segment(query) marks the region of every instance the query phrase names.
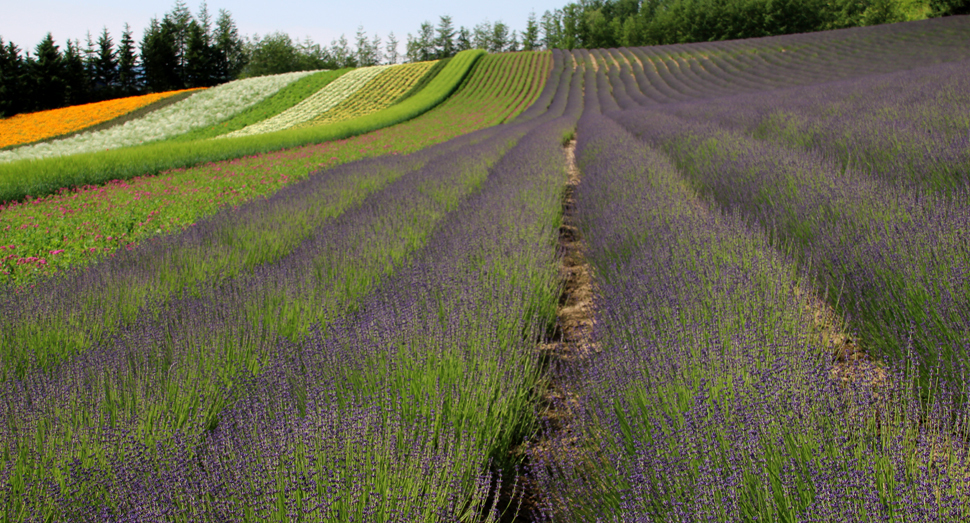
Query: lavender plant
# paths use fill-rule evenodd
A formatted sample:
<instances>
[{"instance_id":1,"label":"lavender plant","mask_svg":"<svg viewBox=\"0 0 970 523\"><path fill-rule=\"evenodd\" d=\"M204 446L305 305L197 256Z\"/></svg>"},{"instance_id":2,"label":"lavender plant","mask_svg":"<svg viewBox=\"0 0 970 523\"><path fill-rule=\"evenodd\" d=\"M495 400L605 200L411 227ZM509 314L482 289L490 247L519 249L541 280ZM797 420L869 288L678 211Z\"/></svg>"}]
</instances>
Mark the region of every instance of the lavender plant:
<instances>
[{"instance_id":1,"label":"lavender plant","mask_svg":"<svg viewBox=\"0 0 970 523\"><path fill-rule=\"evenodd\" d=\"M208 279L187 292L148 305L87 350L47 368L31 368L22 378L5 380L3 491L6 520L122 520L495 521L501 512L489 496L496 486L488 464L507 461L508 449L528 428L534 389L538 387L538 357L532 347L553 316L558 292L555 246L564 176L558 144L564 128L574 125L581 99L581 76L549 104L549 113L501 130L458 154L443 154L388 185L336 219L320 225L292 253L230 278ZM310 316L280 314L276 304L299 308ZM344 237L343 254L328 243ZM281 284L293 291L273 301Z\"/></svg>"},{"instance_id":2,"label":"lavender plant","mask_svg":"<svg viewBox=\"0 0 970 523\"><path fill-rule=\"evenodd\" d=\"M579 444L570 434L560 434L552 451L538 454L537 477L548 495L545 518L560 521L900 521L965 519L970 509L965 493L966 445L951 435L966 428L966 415L942 395L928 407L902 372L890 372L887 381L877 387L863 377L847 383L833 377L828 353L804 308L810 283L801 278L795 263L771 247L761 228L750 226L741 214L710 211L661 152L642 143L609 119L585 113L578 128L580 163L584 177L576 196L588 256L597 277L597 342L602 352L587 365L564 370L563 379L585 384L573 433L581 433Z\"/></svg>"},{"instance_id":3,"label":"lavender plant","mask_svg":"<svg viewBox=\"0 0 970 523\"><path fill-rule=\"evenodd\" d=\"M852 319L853 326L871 350L902 362L910 348L918 354L924 379L937 367L950 382L961 383L966 369L966 333L970 331L970 318L967 314L970 292L964 270L969 260L959 231L965 229L969 215L959 199L910 191L904 186L889 187L864 173L842 167L818 153L781 148L708 123L693 123L653 111L648 119L634 111L618 116L616 120L648 142L664 148L686 174L696 190L725 209L743 214L770 233L780 249L793 249L796 256L813 275L819 290Z\"/></svg>"},{"instance_id":4,"label":"lavender plant","mask_svg":"<svg viewBox=\"0 0 970 523\"><path fill-rule=\"evenodd\" d=\"M756 137L801 148L816 150L841 163L844 167L864 171L891 184L900 184L917 189L948 191L966 186L970 137L970 114L967 110L967 61L960 61L882 75L871 75L854 79L732 98L729 103L691 104L667 108L674 114L689 120L715 120L723 125L743 130Z\"/></svg>"}]
</instances>

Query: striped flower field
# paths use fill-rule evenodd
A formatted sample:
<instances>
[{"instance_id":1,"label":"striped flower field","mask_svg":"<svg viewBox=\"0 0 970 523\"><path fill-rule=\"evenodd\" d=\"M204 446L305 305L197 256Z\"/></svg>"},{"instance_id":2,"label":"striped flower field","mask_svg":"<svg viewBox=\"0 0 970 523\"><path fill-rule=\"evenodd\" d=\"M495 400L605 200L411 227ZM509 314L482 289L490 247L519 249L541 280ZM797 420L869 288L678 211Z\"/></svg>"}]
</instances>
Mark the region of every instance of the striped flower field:
<instances>
[{"instance_id":1,"label":"striped flower field","mask_svg":"<svg viewBox=\"0 0 970 523\"><path fill-rule=\"evenodd\" d=\"M236 108L195 115L156 143L0 165L0 272L0 521L647 522L967 521L970 517L970 236L970 16L779 37L653 47L489 54L469 50L447 60L266 78ZM217 96L226 83L168 107ZM155 111L121 126L147 126ZM95 178L98 167L124 176Z\"/></svg>"},{"instance_id":2,"label":"striped flower field","mask_svg":"<svg viewBox=\"0 0 970 523\"><path fill-rule=\"evenodd\" d=\"M110 120L169 97L194 90L190 90L155 93L45 111L18 115L0 120L0 149L39 141L83 130L87 128Z\"/></svg>"}]
</instances>

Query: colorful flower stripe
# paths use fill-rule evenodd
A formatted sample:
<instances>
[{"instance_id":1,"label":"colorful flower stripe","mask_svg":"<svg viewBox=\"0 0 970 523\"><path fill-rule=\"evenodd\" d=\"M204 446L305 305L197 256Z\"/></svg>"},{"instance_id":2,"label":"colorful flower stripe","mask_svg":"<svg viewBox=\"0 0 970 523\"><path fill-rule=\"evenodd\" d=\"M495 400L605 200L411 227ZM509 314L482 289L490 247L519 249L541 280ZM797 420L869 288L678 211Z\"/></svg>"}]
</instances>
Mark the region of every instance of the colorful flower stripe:
<instances>
[{"instance_id":1,"label":"colorful flower stripe","mask_svg":"<svg viewBox=\"0 0 970 523\"><path fill-rule=\"evenodd\" d=\"M176 137L172 141L185 142L212 138L245 128L245 127L276 116L301 102L344 74L354 69L348 68L336 70L325 70L305 77L289 85L270 97L227 120L218 123L212 126L196 130Z\"/></svg>"},{"instance_id":2,"label":"colorful flower stripe","mask_svg":"<svg viewBox=\"0 0 970 523\"><path fill-rule=\"evenodd\" d=\"M206 88L197 88L135 96L50 110L33 113L16 115L12 117L0 120L0 148L29 143L78 131L113 119L179 93L201 90Z\"/></svg>"},{"instance_id":3,"label":"colorful flower stripe","mask_svg":"<svg viewBox=\"0 0 970 523\"><path fill-rule=\"evenodd\" d=\"M24 202L0 205L0 230L7 248L0 257L0 283L27 283L39 275L52 273L59 269L86 264L123 246L130 245L156 234L178 230L219 209L273 193L281 187L305 178L313 171L359 159L387 154L407 154L466 133L501 123L529 92L524 83L520 91L492 89L484 90L485 82L493 75L504 76L531 54L544 63L551 63L551 52L492 55L482 58L472 71L464 87L436 108L408 122L349 139L301 147L274 153L203 165L101 186L90 186ZM544 86L547 75L541 74L530 82ZM510 108L504 111L493 110L493 105Z\"/></svg>"},{"instance_id":4,"label":"colorful flower stripe","mask_svg":"<svg viewBox=\"0 0 970 523\"><path fill-rule=\"evenodd\" d=\"M434 66L435 62L419 62L390 68L375 78L356 93L333 108L301 126L319 125L347 120L372 113L391 105L421 79L424 74Z\"/></svg>"},{"instance_id":5,"label":"colorful flower stripe","mask_svg":"<svg viewBox=\"0 0 970 523\"><path fill-rule=\"evenodd\" d=\"M336 106L362 88L372 79L390 66L374 66L355 70L345 74L302 102L274 117L222 136L229 137L246 136L288 129L296 125L307 121Z\"/></svg>"},{"instance_id":6,"label":"colorful flower stripe","mask_svg":"<svg viewBox=\"0 0 970 523\"><path fill-rule=\"evenodd\" d=\"M558 294L555 242L563 181L559 136L579 116L575 109L570 117L495 128L432 151L441 159L399 180L336 221L314 228L314 235L287 258L262 265L249 275L214 286L209 278L199 294L142 309L132 326L52 370L0 382L6 409L2 412L0 447L20 450L1 464L0 477L12 469L17 479L0 493L0 517L16 521L19 514L38 513L58 522L85 510L140 521L183 520L369 520L420 521L497 521L480 517L491 486L490 456L503 455L529 427L541 361L533 342L551 320ZM309 290L286 298L286 309L302 308L319 315L328 309L344 316L347 301L362 312L328 328L325 345L303 338L285 339L286 319L269 300L296 287ZM253 206L276 212L328 180L326 174ZM195 239L209 238L227 246L226 239L210 222L171 240L175 251ZM266 501L268 488L288 499L313 500L280 519ZM366 177L403 159L383 158L344 167ZM286 400L276 408L281 385L308 391L307 402ZM80 311L70 306L72 318L97 316L104 303L92 298ZM92 422L115 405L116 391L134 400L102 423ZM93 269L105 290L128 290L103 268ZM384 395L385 384L418 384L420 392ZM0 308L0 322L7 320L18 296L7 296ZM318 414L340 421L333 431L313 421ZM245 228L253 223L245 213L223 215ZM76 296L76 289L62 282L49 282L65 295ZM314 447L298 456L290 450L297 441ZM151 270L158 266L141 257L138 266ZM355 410L357 405L374 407L370 415ZM234 248L254 246L242 236ZM570 98L577 98L582 85L574 84ZM360 433L362 422L378 432ZM562 114L564 102L549 107ZM24 299L44 297L39 289ZM250 321L265 315L271 323Z\"/></svg>"},{"instance_id":7,"label":"colorful flower stripe","mask_svg":"<svg viewBox=\"0 0 970 523\"><path fill-rule=\"evenodd\" d=\"M82 134L68 138L0 152L0 162L61 156L80 153L108 150L166 139L196 129L212 125L227 119L273 94L293 82L313 72L307 71L239 80L197 93L186 99L123 125L96 132Z\"/></svg>"}]
</instances>

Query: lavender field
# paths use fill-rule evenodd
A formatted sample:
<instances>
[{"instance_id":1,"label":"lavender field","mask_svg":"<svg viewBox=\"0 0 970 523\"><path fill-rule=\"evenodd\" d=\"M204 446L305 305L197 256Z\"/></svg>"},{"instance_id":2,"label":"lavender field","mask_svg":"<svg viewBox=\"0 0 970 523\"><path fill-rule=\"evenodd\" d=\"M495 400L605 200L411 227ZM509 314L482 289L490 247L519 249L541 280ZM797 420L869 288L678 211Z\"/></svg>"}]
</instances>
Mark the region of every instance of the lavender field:
<instances>
[{"instance_id":1,"label":"lavender field","mask_svg":"<svg viewBox=\"0 0 970 523\"><path fill-rule=\"evenodd\" d=\"M638 48L554 51L551 71L533 105L509 120L406 154L377 156L326 168L279 190L101 259L0 292L0 521L317 521L365 522L652 521L967 521L970 517L970 184L970 16L762 39ZM576 275L580 264L590 277L580 289ZM592 297L576 307L579 291Z\"/></svg>"}]
</instances>

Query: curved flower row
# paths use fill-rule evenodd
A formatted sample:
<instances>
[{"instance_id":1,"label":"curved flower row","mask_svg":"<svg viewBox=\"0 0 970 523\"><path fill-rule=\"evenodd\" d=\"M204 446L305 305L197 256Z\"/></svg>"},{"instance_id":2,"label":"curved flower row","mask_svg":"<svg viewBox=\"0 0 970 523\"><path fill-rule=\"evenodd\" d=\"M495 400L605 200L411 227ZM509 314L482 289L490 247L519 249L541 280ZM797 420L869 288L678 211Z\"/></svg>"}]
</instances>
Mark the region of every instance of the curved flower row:
<instances>
[{"instance_id":1,"label":"curved flower row","mask_svg":"<svg viewBox=\"0 0 970 523\"><path fill-rule=\"evenodd\" d=\"M300 126L306 126L317 125L347 120L372 113L385 108L393 104L410 89L434 66L435 62L428 61L406 64L388 69L341 103Z\"/></svg>"},{"instance_id":2,"label":"curved flower row","mask_svg":"<svg viewBox=\"0 0 970 523\"><path fill-rule=\"evenodd\" d=\"M221 122L271 95L287 85L313 72L305 71L233 81L196 94L184 100L117 127L79 135L64 139L0 152L0 162L51 157L119 148L170 138L189 131Z\"/></svg>"},{"instance_id":3,"label":"curved flower row","mask_svg":"<svg viewBox=\"0 0 970 523\"><path fill-rule=\"evenodd\" d=\"M103 123L166 98L188 91L200 90L206 88L197 88L135 96L18 115L0 120L0 148L29 143L78 131L94 125Z\"/></svg>"},{"instance_id":4,"label":"curved flower row","mask_svg":"<svg viewBox=\"0 0 970 523\"><path fill-rule=\"evenodd\" d=\"M290 109L272 118L251 125L223 136L228 137L246 136L265 133L287 129L296 125L307 121L333 108L362 88L371 80L387 68L400 66L373 66L350 71Z\"/></svg>"}]
</instances>

